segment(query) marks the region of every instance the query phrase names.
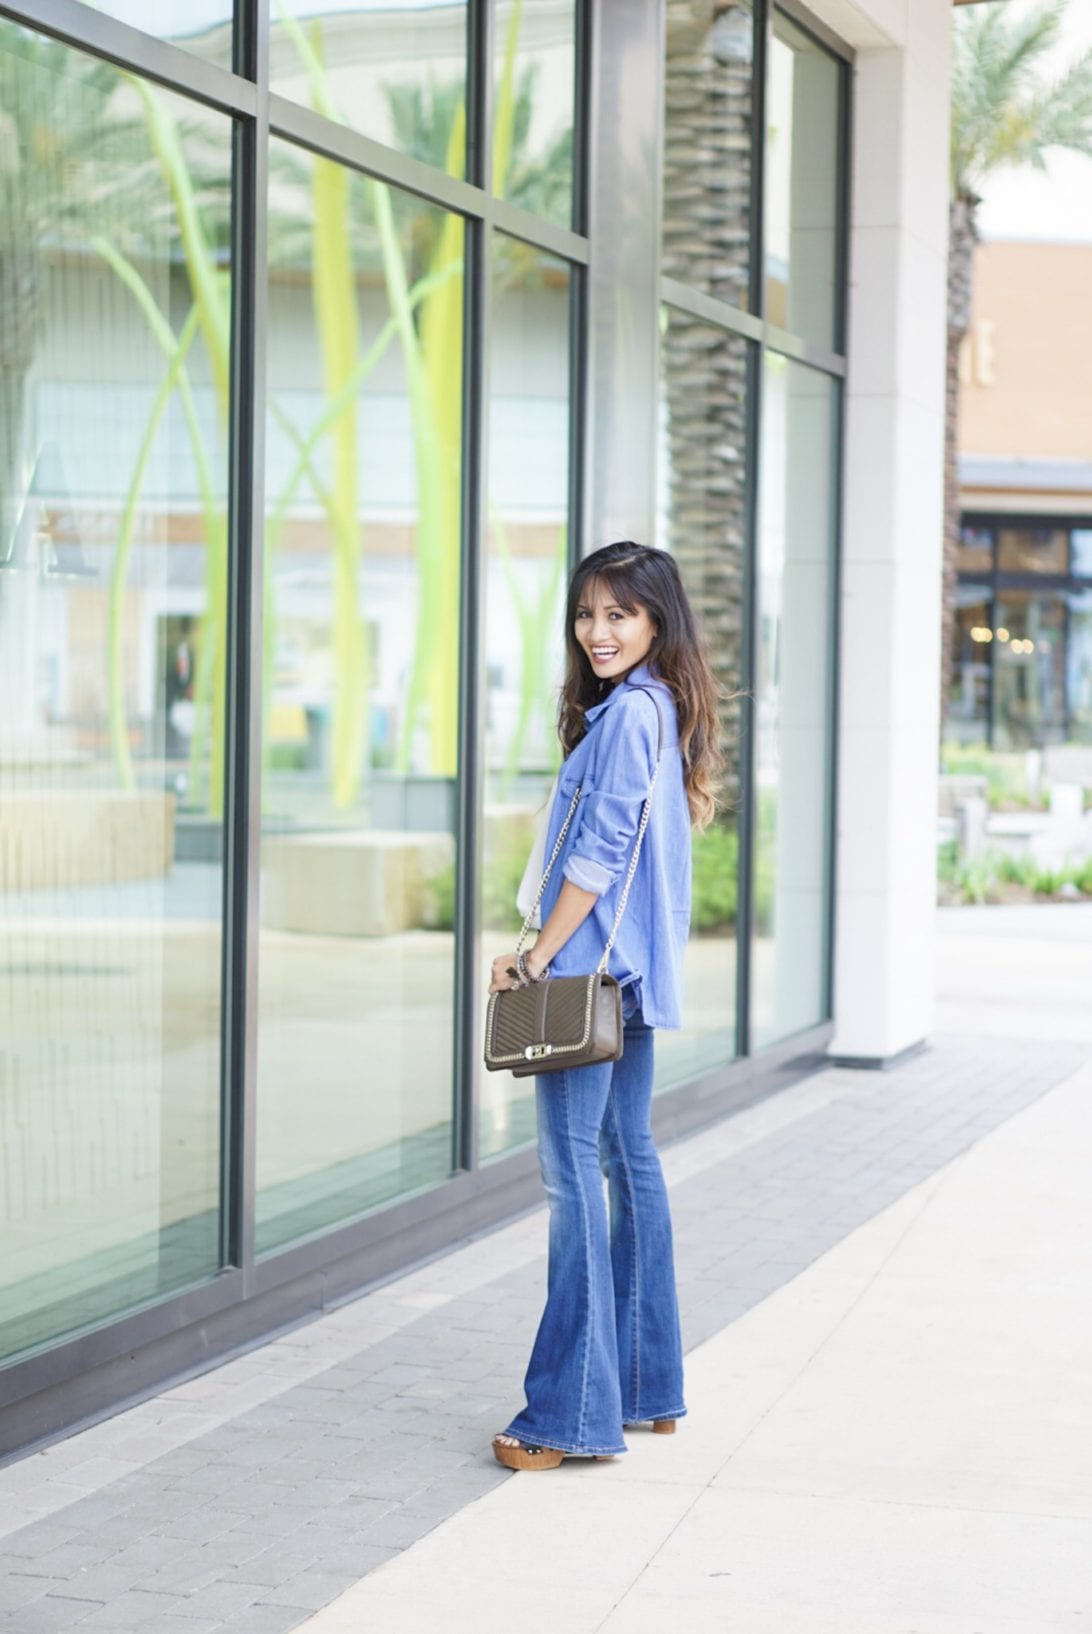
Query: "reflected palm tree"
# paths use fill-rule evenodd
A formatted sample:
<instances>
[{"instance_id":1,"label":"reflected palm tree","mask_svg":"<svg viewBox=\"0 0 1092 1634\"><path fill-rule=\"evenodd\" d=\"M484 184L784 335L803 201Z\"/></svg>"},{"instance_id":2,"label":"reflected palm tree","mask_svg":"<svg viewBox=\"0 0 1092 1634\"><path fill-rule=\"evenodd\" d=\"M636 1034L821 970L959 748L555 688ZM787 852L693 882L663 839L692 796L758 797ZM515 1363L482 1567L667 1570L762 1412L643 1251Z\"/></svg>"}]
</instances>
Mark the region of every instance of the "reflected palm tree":
<instances>
[{"instance_id":1,"label":"reflected palm tree","mask_svg":"<svg viewBox=\"0 0 1092 1634\"><path fill-rule=\"evenodd\" d=\"M722 689L721 732L728 801L734 806L739 795L739 718L736 698L742 670L742 600L746 497L746 400L747 344L673 308L667 318L662 347L669 477L669 540L706 633L713 669ZM751 233L750 209L753 133L752 58L753 9L750 0L667 0L663 244L663 273L737 307L747 306Z\"/></svg>"}]
</instances>

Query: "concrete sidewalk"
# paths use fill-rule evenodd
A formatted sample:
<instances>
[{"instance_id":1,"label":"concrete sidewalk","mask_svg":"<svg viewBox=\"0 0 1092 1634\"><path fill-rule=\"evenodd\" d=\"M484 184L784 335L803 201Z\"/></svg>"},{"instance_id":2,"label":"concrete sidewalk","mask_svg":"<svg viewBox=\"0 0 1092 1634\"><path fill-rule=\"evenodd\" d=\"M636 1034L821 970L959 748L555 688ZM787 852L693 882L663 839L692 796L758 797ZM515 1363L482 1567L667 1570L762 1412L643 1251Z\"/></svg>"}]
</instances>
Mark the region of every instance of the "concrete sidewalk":
<instances>
[{"instance_id":1,"label":"concrete sidewalk","mask_svg":"<svg viewBox=\"0 0 1092 1634\"><path fill-rule=\"evenodd\" d=\"M676 1228L690 1416L672 1439L634 1431L625 1458L529 1476L505 1473L489 1455L489 1435L511 1417L544 1292L544 1209L293 1331L0 1471L0 1626L14 1634L100 1629L110 1634L328 1634L344 1630L464 1629L663 1631L688 1623L751 1634L1046 1634L1092 1622L1090 1209L1092 908L942 912L939 1027L928 1051L883 1074L826 1069L664 1152Z\"/></svg>"},{"instance_id":2,"label":"concrete sidewalk","mask_svg":"<svg viewBox=\"0 0 1092 1634\"><path fill-rule=\"evenodd\" d=\"M1046 1634L1092 1624L1092 1067L1086 1067L889 1207L687 1358L689 1416L673 1440L633 1432L630 1454L607 1465L571 1460L554 1472L512 1478L304 1624L307 1634L414 1634L434 1626L455 1634L555 1634L664 1634L672 1628L776 1634Z\"/></svg>"}]
</instances>

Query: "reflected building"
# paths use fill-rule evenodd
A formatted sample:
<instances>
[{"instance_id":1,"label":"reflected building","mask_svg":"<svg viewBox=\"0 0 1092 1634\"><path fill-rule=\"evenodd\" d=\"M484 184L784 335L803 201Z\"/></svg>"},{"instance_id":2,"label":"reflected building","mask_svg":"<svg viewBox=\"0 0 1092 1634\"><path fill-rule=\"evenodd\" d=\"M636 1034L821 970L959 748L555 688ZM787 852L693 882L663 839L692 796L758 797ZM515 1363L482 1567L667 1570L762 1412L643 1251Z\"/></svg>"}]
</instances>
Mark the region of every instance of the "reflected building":
<instances>
[{"instance_id":1,"label":"reflected building","mask_svg":"<svg viewBox=\"0 0 1092 1634\"><path fill-rule=\"evenodd\" d=\"M489 962L517 931L516 889L560 760L555 730L565 581L578 556L613 537L640 537L674 553L699 612L720 686L726 779L717 821L696 839L686 1027L659 1040L657 1118L663 1134L698 1126L834 1058L881 1064L928 1034L927 958L907 986L900 961L923 948L919 907L898 893L931 864L899 779L930 769L921 733L899 765L884 747L907 728L888 639L921 614L898 563L922 552L915 513L888 529L871 475L931 451L942 399L866 365L855 397L852 336L866 360L893 323L939 358L943 338L891 303L908 238L870 239L869 213L891 214L849 134L884 145L885 121L912 117L924 52L946 73L947 10L938 0L917 40L836 31L843 7L751 0L374 0L192 0L150 8L125 0L59 8L26 0L0 18L0 1116L4 1250L0 1265L0 1450L26 1444L508 1216L538 1195L532 1080L483 1073L480 1057ZM860 840L895 811L913 835L902 874ZM846 275L856 225L873 304L855 318ZM943 198L944 169L926 152L897 160L922 169L913 198ZM939 440L916 513L939 517ZM865 100L855 128L853 85L886 77L898 95Z\"/></svg>"},{"instance_id":2,"label":"reflected building","mask_svg":"<svg viewBox=\"0 0 1092 1634\"><path fill-rule=\"evenodd\" d=\"M1092 364L1092 327L1088 323L1086 293L1092 273L1092 246L993 241L977 245L974 319L961 356L959 467L961 524L945 736L955 744L987 743L998 750L1042 749L1054 745L1092 746L1092 414L1084 384ZM1027 323L1029 300L1037 313L1036 325Z\"/></svg>"}]
</instances>

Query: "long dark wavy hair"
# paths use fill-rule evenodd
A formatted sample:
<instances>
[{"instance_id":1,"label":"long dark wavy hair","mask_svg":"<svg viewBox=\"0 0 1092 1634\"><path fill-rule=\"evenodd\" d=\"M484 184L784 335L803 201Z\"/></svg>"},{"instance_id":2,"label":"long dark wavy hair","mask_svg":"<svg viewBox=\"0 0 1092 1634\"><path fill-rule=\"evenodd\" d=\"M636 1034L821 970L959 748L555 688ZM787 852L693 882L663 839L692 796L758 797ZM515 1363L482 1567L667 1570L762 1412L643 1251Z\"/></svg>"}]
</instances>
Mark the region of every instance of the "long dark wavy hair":
<instances>
[{"instance_id":1,"label":"long dark wavy hair","mask_svg":"<svg viewBox=\"0 0 1092 1634\"><path fill-rule=\"evenodd\" d=\"M564 752L567 756L586 734L585 712L604 697L608 683L596 676L575 632L577 607L587 604L596 584L604 588L616 604L632 615L644 608L657 631L645 661L654 675L668 686L676 703L684 780L692 824L704 829L715 816L718 778L724 764L719 745L717 704L720 690L712 672L703 639L674 560L668 552L626 540L608 544L582 559L570 579L565 616L566 671L561 690L558 729Z\"/></svg>"}]
</instances>

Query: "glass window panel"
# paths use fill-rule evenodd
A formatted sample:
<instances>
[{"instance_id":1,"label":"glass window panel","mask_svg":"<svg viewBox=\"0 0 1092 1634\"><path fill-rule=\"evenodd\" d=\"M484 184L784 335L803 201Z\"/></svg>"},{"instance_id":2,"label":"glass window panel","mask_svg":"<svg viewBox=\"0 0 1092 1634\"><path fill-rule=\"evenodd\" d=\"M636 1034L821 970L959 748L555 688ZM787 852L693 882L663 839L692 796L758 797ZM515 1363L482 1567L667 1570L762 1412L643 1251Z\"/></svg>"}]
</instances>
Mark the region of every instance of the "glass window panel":
<instances>
[{"instance_id":1,"label":"glass window panel","mask_svg":"<svg viewBox=\"0 0 1092 1634\"><path fill-rule=\"evenodd\" d=\"M823 1020L827 932L828 820L831 744L831 603L837 390L831 378L775 354L765 355L760 458L755 694L754 887L755 938L752 961L752 1037L757 1048Z\"/></svg>"},{"instance_id":2,"label":"glass window panel","mask_svg":"<svg viewBox=\"0 0 1092 1634\"><path fill-rule=\"evenodd\" d=\"M991 528L966 525L961 527L956 561L957 571L964 572L989 573L992 569L994 536Z\"/></svg>"},{"instance_id":3,"label":"glass window panel","mask_svg":"<svg viewBox=\"0 0 1092 1634\"><path fill-rule=\"evenodd\" d=\"M765 315L768 320L818 345L836 348L839 183L841 69L837 60L782 14L774 11L767 72L765 201Z\"/></svg>"},{"instance_id":4,"label":"glass window panel","mask_svg":"<svg viewBox=\"0 0 1092 1634\"><path fill-rule=\"evenodd\" d=\"M754 87L753 8L750 0L729 0L729 4L714 4L712 0L679 0L667 9L664 97L663 274L745 310L750 306L751 216Z\"/></svg>"},{"instance_id":5,"label":"glass window panel","mask_svg":"<svg viewBox=\"0 0 1092 1634\"><path fill-rule=\"evenodd\" d=\"M155 0L154 5L147 0L84 0L93 8L121 22L188 50L205 59L227 68L232 67L233 49L233 0Z\"/></svg>"},{"instance_id":6,"label":"glass window panel","mask_svg":"<svg viewBox=\"0 0 1092 1634\"><path fill-rule=\"evenodd\" d=\"M996 623L991 647L994 666L993 715L995 749L1034 747L1065 740L1065 596L1059 593L1043 595L1030 591L1009 590L999 594L995 608Z\"/></svg>"},{"instance_id":7,"label":"glass window panel","mask_svg":"<svg viewBox=\"0 0 1092 1634\"><path fill-rule=\"evenodd\" d=\"M1071 741L1087 744L1092 743L1092 591L1086 590L1069 596L1069 617L1066 653L1066 683L1069 726L1067 737Z\"/></svg>"},{"instance_id":8,"label":"glass window panel","mask_svg":"<svg viewBox=\"0 0 1092 1634\"><path fill-rule=\"evenodd\" d=\"M452 175L465 175L467 0L271 0L270 78L273 91Z\"/></svg>"},{"instance_id":9,"label":"glass window panel","mask_svg":"<svg viewBox=\"0 0 1092 1634\"><path fill-rule=\"evenodd\" d=\"M562 624L568 565L570 276L566 263L496 232L492 236L490 366L487 404L489 493L484 618L486 753L483 823L482 992L487 992L491 959L512 947L522 919L515 901L534 836L562 756L555 726L564 652ZM482 1072L479 1149L487 1158L534 1138L534 1079ZM484 1036L484 999L477 1036Z\"/></svg>"},{"instance_id":10,"label":"glass window panel","mask_svg":"<svg viewBox=\"0 0 1092 1634\"><path fill-rule=\"evenodd\" d=\"M1037 527L1001 527L998 531L998 568L1000 572L1043 573L1064 574L1067 570L1067 556L1068 534L1065 528Z\"/></svg>"},{"instance_id":11,"label":"glass window panel","mask_svg":"<svg viewBox=\"0 0 1092 1634\"><path fill-rule=\"evenodd\" d=\"M955 591L955 632L945 734L948 740L959 743L978 743L987 741L989 730L990 659L993 636L989 586L960 584Z\"/></svg>"},{"instance_id":12,"label":"glass window panel","mask_svg":"<svg viewBox=\"0 0 1092 1634\"><path fill-rule=\"evenodd\" d=\"M1070 536L1071 546L1071 573L1084 576L1092 576L1092 529L1073 529Z\"/></svg>"},{"instance_id":13,"label":"glass window panel","mask_svg":"<svg viewBox=\"0 0 1092 1634\"><path fill-rule=\"evenodd\" d=\"M718 815L710 828L693 836L692 928L686 959L684 1025L680 1032L664 1032L657 1040L657 1086L658 1090L730 1060L736 1052L736 1005L740 724L738 696L742 662L744 541L746 525L746 396L749 347L742 337L704 325L684 312L665 309L662 316L658 542L673 553L704 631L714 671L722 689L721 746L726 762L725 786Z\"/></svg>"},{"instance_id":14,"label":"glass window panel","mask_svg":"<svg viewBox=\"0 0 1092 1634\"><path fill-rule=\"evenodd\" d=\"M0 1333L7 1354L59 1337L213 1273L219 1265L221 844L223 799L229 292L230 122L55 41L0 21L0 99L5 135L0 211L0 1094L0 1144L6 1156ZM173 200L191 188L196 210L184 242Z\"/></svg>"},{"instance_id":15,"label":"glass window panel","mask_svg":"<svg viewBox=\"0 0 1092 1634\"><path fill-rule=\"evenodd\" d=\"M575 65L575 5L572 0L549 0L548 4L527 5L521 0L498 0L495 18L495 69L493 131L493 191L500 197L566 227L571 224Z\"/></svg>"},{"instance_id":16,"label":"glass window panel","mask_svg":"<svg viewBox=\"0 0 1092 1634\"><path fill-rule=\"evenodd\" d=\"M259 969L257 1244L261 1252L441 1179L451 1172L456 773L460 556L461 343L463 227L460 218L278 141L271 152L268 357L266 662L263 758L262 926Z\"/></svg>"}]
</instances>

